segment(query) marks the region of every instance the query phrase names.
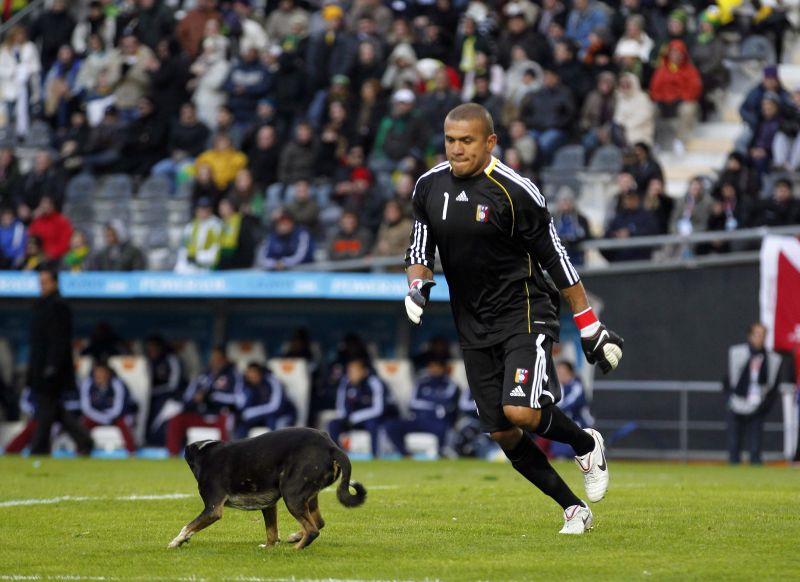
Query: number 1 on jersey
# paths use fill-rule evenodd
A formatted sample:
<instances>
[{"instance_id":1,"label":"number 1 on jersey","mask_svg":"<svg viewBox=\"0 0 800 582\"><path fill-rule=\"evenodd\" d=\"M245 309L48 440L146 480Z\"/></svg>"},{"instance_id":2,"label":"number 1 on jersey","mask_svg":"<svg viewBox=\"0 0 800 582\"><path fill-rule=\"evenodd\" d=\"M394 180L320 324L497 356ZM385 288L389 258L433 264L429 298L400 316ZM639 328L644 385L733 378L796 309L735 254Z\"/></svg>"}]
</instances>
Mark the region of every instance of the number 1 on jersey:
<instances>
[{"instance_id":1,"label":"number 1 on jersey","mask_svg":"<svg viewBox=\"0 0 800 582\"><path fill-rule=\"evenodd\" d=\"M446 216L448 208L449 198L449 194L448 192L444 192L444 201L445 199L442 216L442 220L446 220Z\"/></svg>"}]
</instances>

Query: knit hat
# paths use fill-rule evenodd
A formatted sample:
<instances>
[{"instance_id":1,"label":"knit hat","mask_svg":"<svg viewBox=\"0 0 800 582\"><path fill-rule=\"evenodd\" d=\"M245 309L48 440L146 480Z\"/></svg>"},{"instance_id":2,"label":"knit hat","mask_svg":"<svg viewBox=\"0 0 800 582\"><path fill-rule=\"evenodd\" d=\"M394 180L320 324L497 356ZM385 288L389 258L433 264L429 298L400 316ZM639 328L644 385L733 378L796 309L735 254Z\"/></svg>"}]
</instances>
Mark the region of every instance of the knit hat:
<instances>
[{"instance_id":1,"label":"knit hat","mask_svg":"<svg viewBox=\"0 0 800 582\"><path fill-rule=\"evenodd\" d=\"M362 167L356 167L351 173L351 180L355 182L360 180L372 184L372 175L369 169Z\"/></svg>"},{"instance_id":2,"label":"knit hat","mask_svg":"<svg viewBox=\"0 0 800 582\"><path fill-rule=\"evenodd\" d=\"M397 103L414 103L415 99L414 92L407 88L403 88L398 90L393 94L392 98L392 102Z\"/></svg>"},{"instance_id":3,"label":"knit hat","mask_svg":"<svg viewBox=\"0 0 800 582\"><path fill-rule=\"evenodd\" d=\"M685 24L687 23L688 19L688 13L683 8L678 8L669 13L669 18L672 19L677 20Z\"/></svg>"},{"instance_id":4,"label":"knit hat","mask_svg":"<svg viewBox=\"0 0 800 582\"><path fill-rule=\"evenodd\" d=\"M325 21L329 21L335 19L341 19L343 16L343 12L342 8L337 5L327 5L322 10L322 16Z\"/></svg>"},{"instance_id":5,"label":"knit hat","mask_svg":"<svg viewBox=\"0 0 800 582\"><path fill-rule=\"evenodd\" d=\"M764 73L764 79L778 79L778 69L777 65L768 65L764 67L763 75Z\"/></svg>"},{"instance_id":6,"label":"knit hat","mask_svg":"<svg viewBox=\"0 0 800 582\"><path fill-rule=\"evenodd\" d=\"M718 6L710 6L700 14L700 20L708 23L716 27L720 24L720 12Z\"/></svg>"}]
</instances>

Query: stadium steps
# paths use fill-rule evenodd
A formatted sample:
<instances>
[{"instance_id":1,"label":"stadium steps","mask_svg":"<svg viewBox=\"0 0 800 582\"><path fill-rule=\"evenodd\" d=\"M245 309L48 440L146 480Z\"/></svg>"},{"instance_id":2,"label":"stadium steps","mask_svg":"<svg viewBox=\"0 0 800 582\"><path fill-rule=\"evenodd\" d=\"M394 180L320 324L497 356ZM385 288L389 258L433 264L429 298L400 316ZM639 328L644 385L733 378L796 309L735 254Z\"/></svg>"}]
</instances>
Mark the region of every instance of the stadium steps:
<instances>
[{"instance_id":1,"label":"stadium steps","mask_svg":"<svg viewBox=\"0 0 800 582\"><path fill-rule=\"evenodd\" d=\"M669 151L659 152L659 158L665 171L666 189L671 196L681 197L685 194L689 179L699 175L715 175L723 165L729 152L733 151L735 143L743 129L737 109L730 106L727 102L720 121L710 121L696 125L691 139L687 142L685 154L679 154ZM733 101L740 100L734 95Z\"/></svg>"},{"instance_id":2,"label":"stadium steps","mask_svg":"<svg viewBox=\"0 0 800 582\"><path fill-rule=\"evenodd\" d=\"M733 141L730 140L728 149L719 144L715 144L713 150L699 149L687 149L685 155L667 151L661 152L658 156L664 170L667 191L671 196L679 197L685 194L688 181L696 175L714 175L723 165L729 151L733 150Z\"/></svg>"}]
</instances>

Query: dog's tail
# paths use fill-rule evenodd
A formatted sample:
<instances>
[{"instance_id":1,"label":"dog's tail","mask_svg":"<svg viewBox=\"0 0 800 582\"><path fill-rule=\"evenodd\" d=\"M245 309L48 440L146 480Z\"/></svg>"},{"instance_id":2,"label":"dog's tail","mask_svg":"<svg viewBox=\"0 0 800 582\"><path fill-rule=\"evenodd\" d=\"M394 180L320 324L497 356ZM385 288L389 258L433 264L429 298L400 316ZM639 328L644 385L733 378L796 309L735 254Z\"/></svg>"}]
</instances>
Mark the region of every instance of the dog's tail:
<instances>
[{"instance_id":1,"label":"dog's tail","mask_svg":"<svg viewBox=\"0 0 800 582\"><path fill-rule=\"evenodd\" d=\"M337 491L337 497L341 504L347 507L356 507L362 505L365 500L367 492L365 488L358 482L350 480L352 468L350 460L345 452L334 446L332 454L334 462L341 468L341 479ZM356 493L350 492L351 487Z\"/></svg>"}]
</instances>

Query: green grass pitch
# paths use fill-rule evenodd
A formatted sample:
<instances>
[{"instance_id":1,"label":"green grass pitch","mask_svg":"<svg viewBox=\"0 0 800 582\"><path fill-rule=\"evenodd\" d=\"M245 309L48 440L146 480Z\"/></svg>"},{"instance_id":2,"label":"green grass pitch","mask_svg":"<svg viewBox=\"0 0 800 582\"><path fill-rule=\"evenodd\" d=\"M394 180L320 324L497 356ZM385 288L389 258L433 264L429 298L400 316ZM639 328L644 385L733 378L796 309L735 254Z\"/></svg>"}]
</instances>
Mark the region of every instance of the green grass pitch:
<instances>
[{"instance_id":1,"label":"green grass pitch","mask_svg":"<svg viewBox=\"0 0 800 582\"><path fill-rule=\"evenodd\" d=\"M239 580L528 580L783 580L796 579L800 572L800 516L800 470L790 468L610 462L611 484L606 500L593 505L596 529L584 536L560 536L561 510L513 471L509 464L472 461L413 462L409 461L355 462L354 477L370 489L365 506L348 510L338 504L331 490L320 494L320 506L328 524L314 544L299 553L286 544L260 550L265 536L261 513L227 509L222 520L196 535L187 546L169 551L166 544L202 509L193 476L183 461L40 460L0 457L0 579ZM556 467L574 489L582 494L582 479L573 463L559 462ZM282 538L298 528L281 503L279 523ZM50 499L71 496L56 503L16 505L9 501ZM173 499L121 499L130 496L161 496L170 494L191 494Z\"/></svg>"}]
</instances>

